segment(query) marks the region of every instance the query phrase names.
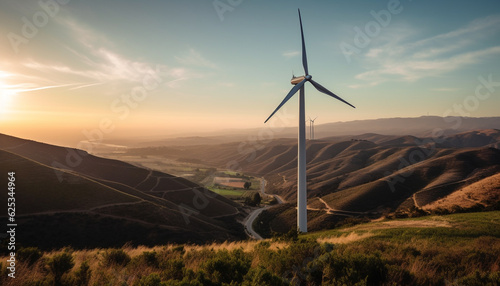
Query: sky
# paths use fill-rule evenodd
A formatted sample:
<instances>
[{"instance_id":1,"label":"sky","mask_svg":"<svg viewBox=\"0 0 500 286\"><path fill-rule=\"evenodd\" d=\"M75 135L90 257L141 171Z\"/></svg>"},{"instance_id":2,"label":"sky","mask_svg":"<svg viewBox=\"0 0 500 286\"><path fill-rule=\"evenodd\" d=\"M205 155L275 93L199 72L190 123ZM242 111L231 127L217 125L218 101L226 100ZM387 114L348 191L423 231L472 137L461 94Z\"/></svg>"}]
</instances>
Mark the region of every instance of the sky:
<instances>
[{"instance_id":1,"label":"sky","mask_svg":"<svg viewBox=\"0 0 500 286\"><path fill-rule=\"evenodd\" d=\"M290 81L292 74L303 75L298 7L301 11L310 73L316 81L356 107L352 108L314 89L309 83L306 87L306 116L317 117L315 124L390 117L447 116L500 116L500 1L350 1L176 0L172 1L88 0L7 0L0 2L0 133L57 144L75 145L79 141L131 137L194 135L218 130L240 128L263 128L265 119L271 114L292 87ZM297 125L297 96L294 96L268 124Z\"/></svg>"}]
</instances>

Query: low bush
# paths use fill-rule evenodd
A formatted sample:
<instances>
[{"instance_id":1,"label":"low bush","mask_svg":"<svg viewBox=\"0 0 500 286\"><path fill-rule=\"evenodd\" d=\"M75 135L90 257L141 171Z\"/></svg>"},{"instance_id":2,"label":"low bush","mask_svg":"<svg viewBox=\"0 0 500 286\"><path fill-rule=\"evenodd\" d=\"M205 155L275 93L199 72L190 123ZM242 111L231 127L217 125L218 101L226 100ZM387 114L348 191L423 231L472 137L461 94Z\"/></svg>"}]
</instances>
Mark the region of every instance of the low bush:
<instances>
[{"instance_id":1,"label":"low bush","mask_svg":"<svg viewBox=\"0 0 500 286\"><path fill-rule=\"evenodd\" d=\"M206 274L207 278L214 282L219 284L224 283L241 283L244 277L250 269L251 261L249 255L245 253L240 249L232 251L222 250L216 253L215 257L206 260L201 266L201 270Z\"/></svg>"},{"instance_id":2,"label":"low bush","mask_svg":"<svg viewBox=\"0 0 500 286\"><path fill-rule=\"evenodd\" d=\"M50 258L47 262L47 266L50 272L54 276L54 285L62 285L61 280L62 276L66 273L70 271L74 266L74 260L72 254L65 252L61 252L63 253L57 254Z\"/></svg>"},{"instance_id":3,"label":"low bush","mask_svg":"<svg viewBox=\"0 0 500 286\"><path fill-rule=\"evenodd\" d=\"M92 272L90 268L88 261L84 261L75 273L75 285L82 286L88 285L89 282L91 277Z\"/></svg>"},{"instance_id":4,"label":"low bush","mask_svg":"<svg viewBox=\"0 0 500 286\"><path fill-rule=\"evenodd\" d=\"M109 249L104 252L103 256L103 260L104 266L125 266L129 263L131 259L129 255L122 249Z\"/></svg>"},{"instance_id":5,"label":"low bush","mask_svg":"<svg viewBox=\"0 0 500 286\"><path fill-rule=\"evenodd\" d=\"M368 254L368 255L357 253L341 253L334 251L322 255L315 259L307 265L307 281L313 285L322 285L322 283L328 283L328 285L380 285L386 281L388 270L385 263L381 258L379 254Z\"/></svg>"},{"instance_id":6,"label":"low bush","mask_svg":"<svg viewBox=\"0 0 500 286\"><path fill-rule=\"evenodd\" d=\"M25 262L30 266L32 265L41 258L43 254L41 250L36 247L29 247L25 248L21 248L17 251L16 256L19 261Z\"/></svg>"}]
</instances>

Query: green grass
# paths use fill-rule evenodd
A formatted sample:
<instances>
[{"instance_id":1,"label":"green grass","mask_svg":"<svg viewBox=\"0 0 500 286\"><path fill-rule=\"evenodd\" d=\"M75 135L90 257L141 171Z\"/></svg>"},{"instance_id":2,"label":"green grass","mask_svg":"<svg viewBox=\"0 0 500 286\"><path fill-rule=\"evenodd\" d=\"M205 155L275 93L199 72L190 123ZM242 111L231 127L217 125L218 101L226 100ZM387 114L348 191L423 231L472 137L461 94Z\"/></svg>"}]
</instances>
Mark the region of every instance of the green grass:
<instances>
[{"instance_id":1,"label":"green grass","mask_svg":"<svg viewBox=\"0 0 500 286\"><path fill-rule=\"evenodd\" d=\"M222 196L229 197L240 197L244 195L247 191L243 190L233 190L217 188L213 187L209 187L209 191L210 190Z\"/></svg>"},{"instance_id":2,"label":"green grass","mask_svg":"<svg viewBox=\"0 0 500 286\"><path fill-rule=\"evenodd\" d=\"M417 218L399 219L393 221L412 222L416 222L428 220L433 221L445 221L449 223L451 227L397 227L381 229L385 222L375 222L360 224L354 227L349 227L304 234L303 238L337 237L352 232L363 233L370 232L375 235L368 239L375 240L387 240L396 243L402 243L411 240L427 240L437 243L448 244L452 244L456 242L462 242L483 236L488 236L500 238L500 211L493 211L489 212L465 213L445 215L443 216L426 216Z\"/></svg>"}]
</instances>

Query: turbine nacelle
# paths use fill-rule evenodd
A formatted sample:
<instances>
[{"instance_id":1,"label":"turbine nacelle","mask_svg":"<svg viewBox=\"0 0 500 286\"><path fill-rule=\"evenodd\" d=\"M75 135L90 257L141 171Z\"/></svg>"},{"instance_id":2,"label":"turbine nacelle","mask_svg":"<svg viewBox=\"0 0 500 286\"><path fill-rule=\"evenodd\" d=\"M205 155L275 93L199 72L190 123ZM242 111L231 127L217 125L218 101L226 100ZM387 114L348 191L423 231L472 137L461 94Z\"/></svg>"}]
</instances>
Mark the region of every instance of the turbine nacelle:
<instances>
[{"instance_id":1,"label":"turbine nacelle","mask_svg":"<svg viewBox=\"0 0 500 286\"><path fill-rule=\"evenodd\" d=\"M297 85L298 84L302 81L305 80L309 81L313 78L312 77L311 75L307 75L305 76L301 76L297 77L293 76L291 80L291 84L293 85Z\"/></svg>"},{"instance_id":2,"label":"turbine nacelle","mask_svg":"<svg viewBox=\"0 0 500 286\"><path fill-rule=\"evenodd\" d=\"M293 76L291 80L291 84L293 85L297 85L298 84L305 79L305 76L301 76L297 77Z\"/></svg>"}]
</instances>

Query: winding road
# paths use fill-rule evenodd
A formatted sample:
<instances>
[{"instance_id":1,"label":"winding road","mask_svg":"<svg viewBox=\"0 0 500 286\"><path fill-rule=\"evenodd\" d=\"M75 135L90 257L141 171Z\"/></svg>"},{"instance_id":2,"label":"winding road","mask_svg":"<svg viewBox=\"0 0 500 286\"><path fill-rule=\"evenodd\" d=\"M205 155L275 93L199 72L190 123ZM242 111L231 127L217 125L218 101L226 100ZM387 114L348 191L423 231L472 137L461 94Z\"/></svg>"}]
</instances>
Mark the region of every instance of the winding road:
<instances>
[{"instance_id":1,"label":"winding road","mask_svg":"<svg viewBox=\"0 0 500 286\"><path fill-rule=\"evenodd\" d=\"M263 238L253 229L252 225L255 220L260 214L267 206L266 207L260 208L255 210L250 213L244 221L245 230L249 236L257 240L262 240Z\"/></svg>"},{"instance_id":2,"label":"winding road","mask_svg":"<svg viewBox=\"0 0 500 286\"><path fill-rule=\"evenodd\" d=\"M267 204L266 206L254 210L247 216L243 222L246 232L249 236L253 238L259 240L264 239L253 229L252 225L256 218L260 215L262 211L269 207ZM321 198L318 199L324 204L326 209L323 210L328 214L332 214L344 216L348 217L352 217L367 214L366 212L361 212L347 211L335 209L329 206L328 203ZM260 193L263 195L269 195L273 196L277 200L280 205L286 202L283 198L278 195L272 194L265 194L265 187L267 182L262 177L261 182L261 188ZM308 207L309 210L321 210L319 209L313 209Z\"/></svg>"},{"instance_id":3,"label":"winding road","mask_svg":"<svg viewBox=\"0 0 500 286\"><path fill-rule=\"evenodd\" d=\"M252 225L255 220L263 210L269 207L268 205L264 206L264 207L253 210L245 219L243 223L246 231L249 236L253 238L258 240L262 240L263 238L253 229ZM283 204L285 201L278 195L270 194L266 194L265 192L266 180L262 178L261 181L261 188L260 193L263 195L271 195L277 200L278 204Z\"/></svg>"}]
</instances>

